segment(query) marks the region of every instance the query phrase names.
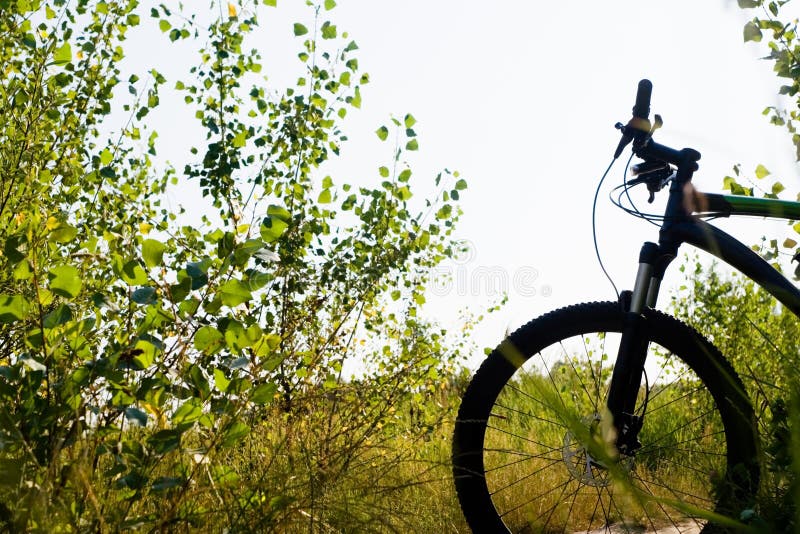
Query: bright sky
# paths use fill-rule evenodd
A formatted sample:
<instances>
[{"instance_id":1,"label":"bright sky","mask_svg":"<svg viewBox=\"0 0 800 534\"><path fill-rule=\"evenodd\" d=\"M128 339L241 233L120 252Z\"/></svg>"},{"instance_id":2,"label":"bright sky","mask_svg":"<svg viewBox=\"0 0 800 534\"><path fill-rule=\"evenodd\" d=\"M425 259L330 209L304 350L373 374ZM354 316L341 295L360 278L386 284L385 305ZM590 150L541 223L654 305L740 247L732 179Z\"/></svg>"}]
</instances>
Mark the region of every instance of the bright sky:
<instances>
[{"instance_id":1,"label":"bright sky","mask_svg":"<svg viewBox=\"0 0 800 534\"><path fill-rule=\"evenodd\" d=\"M488 318L475 333L479 346L494 345L508 329L553 308L581 301L613 298L613 292L596 263L591 235L591 206L595 187L619 140L613 123L628 120L639 78L648 77L654 84L651 112L662 114L665 124L656 139L677 148L689 145L704 154L695 182L700 190L717 191L735 162L750 172L761 162L794 191L799 178L789 137L760 115L765 107L776 103L777 81L768 62L758 60L765 47L742 43L742 27L749 16L731 0L618 0L614 2L583 0L553 2L446 0L341 0L329 16L359 44L358 56L362 69L370 73L371 83L362 88L362 110L350 113L344 127L351 139L329 171L339 183L372 177L391 156L373 132L390 117L413 113L421 148L410 160L419 188L424 191L440 168L457 169L470 185L462 204L464 215L457 234L471 243L471 253L441 269L454 275L451 284L432 288L427 312L454 326L459 308L480 310L497 298L488 280L509 293L508 305ZM653 227L614 208L607 199L608 186L599 198L598 233L604 259L619 288L631 287L641 242L658 238ZM292 42L292 21L310 22L311 13L300 1L278 0L278 9L265 9L261 16L266 70L275 83L297 77L299 41ZM192 125L175 120L175 115L161 116L162 153L180 149ZM721 224L749 244L784 227L750 218L748 229ZM148 54L146 60L166 70L185 59ZM621 182L623 162L619 161L606 182L610 186Z\"/></svg>"}]
</instances>

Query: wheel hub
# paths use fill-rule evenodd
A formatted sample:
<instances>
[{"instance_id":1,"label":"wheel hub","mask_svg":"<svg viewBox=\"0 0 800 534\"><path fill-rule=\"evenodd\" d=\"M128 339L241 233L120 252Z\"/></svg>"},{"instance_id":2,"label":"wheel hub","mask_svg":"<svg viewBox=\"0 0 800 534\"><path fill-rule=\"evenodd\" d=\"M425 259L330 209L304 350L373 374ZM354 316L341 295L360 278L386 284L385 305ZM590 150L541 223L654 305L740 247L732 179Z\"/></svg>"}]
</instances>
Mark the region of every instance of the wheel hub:
<instances>
[{"instance_id":1,"label":"wheel hub","mask_svg":"<svg viewBox=\"0 0 800 534\"><path fill-rule=\"evenodd\" d=\"M601 460L595 458L586 447L569 429L565 434L561 451L563 460L570 475L584 485L596 487L607 487L611 482L608 469ZM593 438L602 436L600 425L601 419L600 415L596 413L583 418L582 423L589 429L589 435ZM618 464L628 472L633 468L633 456L623 456Z\"/></svg>"}]
</instances>

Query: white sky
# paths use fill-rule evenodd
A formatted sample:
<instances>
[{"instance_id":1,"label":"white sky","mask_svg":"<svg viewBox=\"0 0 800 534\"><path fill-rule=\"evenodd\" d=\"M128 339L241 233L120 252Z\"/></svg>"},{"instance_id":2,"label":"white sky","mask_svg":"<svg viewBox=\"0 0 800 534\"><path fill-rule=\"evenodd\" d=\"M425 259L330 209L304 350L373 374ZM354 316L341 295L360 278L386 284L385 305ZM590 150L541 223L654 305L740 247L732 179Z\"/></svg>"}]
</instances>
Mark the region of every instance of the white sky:
<instances>
[{"instance_id":1,"label":"white sky","mask_svg":"<svg viewBox=\"0 0 800 534\"><path fill-rule=\"evenodd\" d=\"M794 191L799 178L789 137L760 115L765 106L775 104L778 81L769 62L757 60L766 47L742 42L742 27L749 16L731 0L512 1L434 0L342 0L328 16L359 44L358 59L372 81L362 88L363 109L350 112L344 126L350 139L340 158L327 169L337 183L377 178L377 167L390 160L389 146L379 142L373 131L392 115L414 114L421 147L410 159L420 195L442 167L458 170L468 183L458 235L473 244L470 255L444 267L456 276L451 287L437 287L429 297L427 312L454 326L458 310L467 307L479 311L494 299L486 277L505 282L510 301L501 311L491 315L475 333L478 345L493 345L511 328L543 312L574 302L613 298L613 292L596 263L591 236L591 205L595 187L619 140L613 123L628 120L639 78L648 77L654 84L651 112L663 115L665 123L657 141L678 148L689 145L704 154L695 182L700 190L717 191L735 162L750 172L761 162ZM599 199L598 231L603 258L621 290L631 286L641 241L658 239L655 228L614 208L607 199L607 186ZM292 80L301 72L295 58L301 41L292 37L292 22L300 21L311 27L311 13L300 1L278 0L278 9L263 9L257 40L264 45L265 70L276 84ZM156 122L162 154L184 154L195 124L176 106L164 106ZM166 72L186 63L186 56L163 45L157 54L149 45L130 61L144 61ZM750 218L747 232L721 224L749 244L784 227ZM607 181L608 186L621 183L623 162L618 162Z\"/></svg>"}]
</instances>

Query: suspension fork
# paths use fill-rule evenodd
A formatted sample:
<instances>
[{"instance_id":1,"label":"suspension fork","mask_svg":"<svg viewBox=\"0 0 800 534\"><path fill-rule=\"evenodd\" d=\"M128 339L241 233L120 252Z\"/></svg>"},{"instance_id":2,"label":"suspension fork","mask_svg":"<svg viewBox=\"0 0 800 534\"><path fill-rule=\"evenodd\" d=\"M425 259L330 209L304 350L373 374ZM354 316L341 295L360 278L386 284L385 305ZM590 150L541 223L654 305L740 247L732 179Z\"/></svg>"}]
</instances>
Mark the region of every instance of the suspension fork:
<instances>
[{"instance_id":1,"label":"suspension fork","mask_svg":"<svg viewBox=\"0 0 800 534\"><path fill-rule=\"evenodd\" d=\"M647 320L642 312L647 307L655 307L660 287L666 268L675 256L675 251L666 251L658 244L647 242L642 247L639 257L639 265L633 292L624 292L620 302L625 312L621 339L608 393L607 407L611 414L617 431L617 449L624 454L630 454L640 447L637 437L642 424L642 418L635 415L637 398L642 380L649 342L647 334Z\"/></svg>"}]
</instances>

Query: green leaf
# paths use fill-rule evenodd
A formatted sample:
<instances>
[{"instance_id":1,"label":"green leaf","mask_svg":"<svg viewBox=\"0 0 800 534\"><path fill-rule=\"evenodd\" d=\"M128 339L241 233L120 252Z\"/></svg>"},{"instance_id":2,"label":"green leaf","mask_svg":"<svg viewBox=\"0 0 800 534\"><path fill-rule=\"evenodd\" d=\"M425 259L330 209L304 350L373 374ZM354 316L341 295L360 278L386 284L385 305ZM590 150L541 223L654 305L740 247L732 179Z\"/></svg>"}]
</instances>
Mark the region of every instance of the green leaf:
<instances>
[{"instance_id":1,"label":"green leaf","mask_svg":"<svg viewBox=\"0 0 800 534\"><path fill-rule=\"evenodd\" d=\"M320 194L317 201L321 204L326 204L330 203L332 199L331 197L331 193L330 189L324 189Z\"/></svg>"},{"instance_id":2,"label":"green leaf","mask_svg":"<svg viewBox=\"0 0 800 534\"><path fill-rule=\"evenodd\" d=\"M115 273L118 276L129 285L145 285L147 282L147 274L139 264L137 260L130 260L124 263L123 264L124 259L120 256L117 255L112 258L112 267Z\"/></svg>"},{"instance_id":3,"label":"green leaf","mask_svg":"<svg viewBox=\"0 0 800 534\"><path fill-rule=\"evenodd\" d=\"M333 0L325 0L324 5L325 10L329 11L333 9L336 5L336 2Z\"/></svg>"},{"instance_id":4,"label":"green leaf","mask_svg":"<svg viewBox=\"0 0 800 534\"><path fill-rule=\"evenodd\" d=\"M223 393L227 390L230 380L225 376L224 372L220 369L214 369L213 373L215 386Z\"/></svg>"},{"instance_id":5,"label":"green leaf","mask_svg":"<svg viewBox=\"0 0 800 534\"><path fill-rule=\"evenodd\" d=\"M405 201L409 200L412 196L412 194L410 190L407 186L404 186L397 189L396 195L401 201Z\"/></svg>"},{"instance_id":6,"label":"green leaf","mask_svg":"<svg viewBox=\"0 0 800 534\"><path fill-rule=\"evenodd\" d=\"M330 22L326 21L321 28L321 35L323 39L334 39L337 35L337 30L336 26L331 24Z\"/></svg>"},{"instance_id":7,"label":"green leaf","mask_svg":"<svg viewBox=\"0 0 800 534\"><path fill-rule=\"evenodd\" d=\"M263 222L260 228L260 237L267 243L271 243L278 239L284 232L288 226L288 223L281 219L275 216L268 216Z\"/></svg>"},{"instance_id":8,"label":"green leaf","mask_svg":"<svg viewBox=\"0 0 800 534\"><path fill-rule=\"evenodd\" d=\"M266 383L260 385L254 389L250 397L250 401L256 404L263 405L268 404L272 401L277 390L276 384L272 383Z\"/></svg>"},{"instance_id":9,"label":"green leaf","mask_svg":"<svg viewBox=\"0 0 800 534\"><path fill-rule=\"evenodd\" d=\"M785 248L793 248L797 245L797 241L794 240L790 238L786 238L783 244L784 249Z\"/></svg>"},{"instance_id":10,"label":"green leaf","mask_svg":"<svg viewBox=\"0 0 800 534\"><path fill-rule=\"evenodd\" d=\"M222 304L230 307L234 307L252 299L252 295L247 284L239 280L231 279L224 283L219 289L219 293Z\"/></svg>"},{"instance_id":11,"label":"green leaf","mask_svg":"<svg viewBox=\"0 0 800 534\"><path fill-rule=\"evenodd\" d=\"M779 194L786 189L785 188L780 182L775 182L772 187L772 192L775 196Z\"/></svg>"},{"instance_id":12,"label":"green leaf","mask_svg":"<svg viewBox=\"0 0 800 534\"><path fill-rule=\"evenodd\" d=\"M351 98L350 103L353 107L358 108L362 107L361 106L362 100L359 87L356 87L354 93L354 94Z\"/></svg>"},{"instance_id":13,"label":"green leaf","mask_svg":"<svg viewBox=\"0 0 800 534\"><path fill-rule=\"evenodd\" d=\"M66 298L73 298L78 295L82 286L82 281L80 277L80 271L76 268L70 265L60 265L49 270L50 280L50 289L56 294Z\"/></svg>"},{"instance_id":14,"label":"green leaf","mask_svg":"<svg viewBox=\"0 0 800 534\"><path fill-rule=\"evenodd\" d=\"M71 320L73 316L71 308L66 304L61 304L54 310L45 315L43 319L43 327L52 329Z\"/></svg>"},{"instance_id":15,"label":"green leaf","mask_svg":"<svg viewBox=\"0 0 800 534\"><path fill-rule=\"evenodd\" d=\"M155 340L151 338L152 339L139 339L134 346L138 353L134 358L135 365L134 369L144 370L153 365L157 353L160 349Z\"/></svg>"},{"instance_id":16,"label":"green leaf","mask_svg":"<svg viewBox=\"0 0 800 534\"><path fill-rule=\"evenodd\" d=\"M247 134L247 130L242 130L233 138L232 142L233 148L240 148L246 146Z\"/></svg>"},{"instance_id":17,"label":"green leaf","mask_svg":"<svg viewBox=\"0 0 800 534\"><path fill-rule=\"evenodd\" d=\"M758 179L762 179L770 174L770 171L766 169L763 165L759 164L755 170L755 174Z\"/></svg>"},{"instance_id":18,"label":"green leaf","mask_svg":"<svg viewBox=\"0 0 800 534\"><path fill-rule=\"evenodd\" d=\"M162 32L166 32L170 30L172 26L170 22L169 21L165 19L161 19L159 22L159 27Z\"/></svg>"},{"instance_id":19,"label":"green leaf","mask_svg":"<svg viewBox=\"0 0 800 534\"><path fill-rule=\"evenodd\" d=\"M294 34L295 36L299 36L304 35L308 33L308 29L302 24L298 23L294 23Z\"/></svg>"},{"instance_id":20,"label":"green leaf","mask_svg":"<svg viewBox=\"0 0 800 534\"><path fill-rule=\"evenodd\" d=\"M14 267L13 272L13 278L16 280L27 280L32 278L33 274L28 260L22 260Z\"/></svg>"},{"instance_id":21,"label":"green leaf","mask_svg":"<svg viewBox=\"0 0 800 534\"><path fill-rule=\"evenodd\" d=\"M263 3L268 6L272 7L276 7L277 5L277 0L263 0Z\"/></svg>"},{"instance_id":22,"label":"green leaf","mask_svg":"<svg viewBox=\"0 0 800 534\"><path fill-rule=\"evenodd\" d=\"M452 214L452 206L448 204L444 204L436 213L436 218L440 220L450 218Z\"/></svg>"},{"instance_id":23,"label":"green leaf","mask_svg":"<svg viewBox=\"0 0 800 534\"><path fill-rule=\"evenodd\" d=\"M190 398L176 410L172 417L172 421L174 425L192 424L202 416L202 401L196 398Z\"/></svg>"},{"instance_id":24,"label":"green leaf","mask_svg":"<svg viewBox=\"0 0 800 534\"><path fill-rule=\"evenodd\" d=\"M386 126L382 126L375 131L376 135L383 141L387 140L388 134L389 132L387 127Z\"/></svg>"},{"instance_id":25,"label":"green leaf","mask_svg":"<svg viewBox=\"0 0 800 534\"><path fill-rule=\"evenodd\" d=\"M146 286L137 289L132 293L131 298L135 303L144 305L151 304L156 302L156 290L154 287Z\"/></svg>"},{"instance_id":26,"label":"green leaf","mask_svg":"<svg viewBox=\"0 0 800 534\"><path fill-rule=\"evenodd\" d=\"M267 211L267 215L271 218L275 218L283 221L287 223L291 221L291 215L289 211L282 207L277 205L269 205Z\"/></svg>"},{"instance_id":27,"label":"green leaf","mask_svg":"<svg viewBox=\"0 0 800 534\"><path fill-rule=\"evenodd\" d=\"M407 142L406 147L407 150L414 151L418 150L419 147L417 139L411 139L411 140Z\"/></svg>"},{"instance_id":28,"label":"green leaf","mask_svg":"<svg viewBox=\"0 0 800 534\"><path fill-rule=\"evenodd\" d=\"M36 49L37 45L36 39L34 35L30 33L26 33L22 38L22 44L32 49Z\"/></svg>"},{"instance_id":29,"label":"green leaf","mask_svg":"<svg viewBox=\"0 0 800 534\"><path fill-rule=\"evenodd\" d=\"M208 283L208 277L207 273L208 265L208 259L201 262L192 262L188 263L185 270L191 281L191 289L194 290L198 289L204 286Z\"/></svg>"},{"instance_id":30,"label":"green leaf","mask_svg":"<svg viewBox=\"0 0 800 534\"><path fill-rule=\"evenodd\" d=\"M124 411L125 415L127 419L142 427L146 426L148 418L147 413L140 409L132 406L128 406Z\"/></svg>"},{"instance_id":31,"label":"green leaf","mask_svg":"<svg viewBox=\"0 0 800 534\"><path fill-rule=\"evenodd\" d=\"M180 446L180 442L182 433L181 429L166 429L157 432L148 439L148 443L155 453L159 455L163 455L176 449Z\"/></svg>"},{"instance_id":32,"label":"green leaf","mask_svg":"<svg viewBox=\"0 0 800 534\"><path fill-rule=\"evenodd\" d=\"M379 172L380 176L385 178L389 176L390 173L388 168L384 166L382 166L379 168Z\"/></svg>"},{"instance_id":33,"label":"green leaf","mask_svg":"<svg viewBox=\"0 0 800 534\"><path fill-rule=\"evenodd\" d=\"M11 323L26 318L29 311L29 303L22 295L14 295L0 294L0 323Z\"/></svg>"},{"instance_id":34,"label":"green leaf","mask_svg":"<svg viewBox=\"0 0 800 534\"><path fill-rule=\"evenodd\" d=\"M148 268L152 268L162 264L163 255L167 247L161 242L154 239L145 239L142 243L142 256L145 264Z\"/></svg>"},{"instance_id":35,"label":"green leaf","mask_svg":"<svg viewBox=\"0 0 800 534\"><path fill-rule=\"evenodd\" d=\"M208 354L214 354L224 346L224 341L222 333L217 328L210 326L203 326L196 331L194 338L194 345L196 349Z\"/></svg>"},{"instance_id":36,"label":"green leaf","mask_svg":"<svg viewBox=\"0 0 800 534\"><path fill-rule=\"evenodd\" d=\"M760 3L759 0L737 0L738 2L738 6L742 9L754 8L759 7Z\"/></svg>"},{"instance_id":37,"label":"green leaf","mask_svg":"<svg viewBox=\"0 0 800 534\"><path fill-rule=\"evenodd\" d=\"M464 179L460 179L456 182L455 186L455 190L461 191L467 189L467 183Z\"/></svg>"},{"instance_id":38,"label":"green leaf","mask_svg":"<svg viewBox=\"0 0 800 534\"><path fill-rule=\"evenodd\" d=\"M750 20L744 27L743 33L744 41L746 42L751 41L760 42L762 39L762 33L760 29L756 23Z\"/></svg>"},{"instance_id":39,"label":"green leaf","mask_svg":"<svg viewBox=\"0 0 800 534\"><path fill-rule=\"evenodd\" d=\"M404 119L404 123L406 128L412 128L415 123L417 122L415 118L410 114L406 114Z\"/></svg>"},{"instance_id":40,"label":"green leaf","mask_svg":"<svg viewBox=\"0 0 800 534\"><path fill-rule=\"evenodd\" d=\"M68 63L72 60L72 55L70 43L66 42L60 47L54 51L54 63L57 65L64 65Z\"/></svg>"},{"instance_id":41,"label":"green leaf","mask_svg":"<svg viewBox=\"0 0 800 534\"><path fill-rule=\"evenodd\" d=\"M48 240L52 242L64 243L71 242L76 237L78 232L76 228L70 225L62 223L56 228L52 230L48 236Z\"/></svg>"},{"instance_id":42,"label":"green leaf","mask_svg":"<svg viewBox=\"0 0 800 534\"><path fill-rule=\"evenodd\" d=\"M111 151L107 148L105 148L101 153L99 158L102 166L107 166L111 163L113 159L113 155Z\"/></svg>"},{"instance_id":43,"label":"green leaf","mask_svg":"<svg viewBox=\"0 0 800 534\"><path fill-rule=\"evenodd\" d=\"M240 421L236 421L230 425L223 437L222 444L228 447L236 444L249 433L250 429L248 425Z\"/></svg>"}]
</instances>

